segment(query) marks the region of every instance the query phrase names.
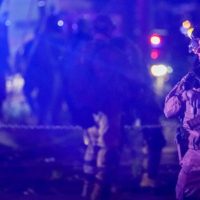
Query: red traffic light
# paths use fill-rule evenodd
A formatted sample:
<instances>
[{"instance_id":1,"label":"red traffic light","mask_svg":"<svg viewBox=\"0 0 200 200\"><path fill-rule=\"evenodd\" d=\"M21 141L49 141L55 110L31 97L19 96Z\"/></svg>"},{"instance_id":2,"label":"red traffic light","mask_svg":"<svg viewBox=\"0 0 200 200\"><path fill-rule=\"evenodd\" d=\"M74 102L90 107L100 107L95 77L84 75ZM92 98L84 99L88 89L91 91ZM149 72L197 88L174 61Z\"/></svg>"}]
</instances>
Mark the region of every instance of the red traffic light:
<instances>
[{"instance_id":1,"label":"red traffic light","mask_svg":"<svg viewBox=\"0 0 200 200\"><path fill-rule=\"evenodd\" d=\"M160 55L160 54L159 50L155 49L151 51L150 56L152 59L156 60Z\"/></svg>"}]
</instances>

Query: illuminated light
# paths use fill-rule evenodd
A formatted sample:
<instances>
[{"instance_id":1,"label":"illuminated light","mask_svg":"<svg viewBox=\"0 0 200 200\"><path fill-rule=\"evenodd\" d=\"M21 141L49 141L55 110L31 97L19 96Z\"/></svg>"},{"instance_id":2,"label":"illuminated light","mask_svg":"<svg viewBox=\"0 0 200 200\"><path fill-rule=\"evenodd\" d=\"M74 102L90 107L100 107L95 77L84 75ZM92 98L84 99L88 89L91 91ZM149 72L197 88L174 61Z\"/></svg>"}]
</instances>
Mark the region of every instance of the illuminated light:
<instances>
[{"instance_id":1,"label":"illuminated light","mask_svg":"<svg viewBox=\"0 0 200 200\"><path fill-rule=\"evenodd\" d=\"M24 85L24 81L23 77L19 74L16 74L13 78L13 87L17 90L21 90L22 89Z\"/></svg>"},{"instance_id":2,"label":"illuminated light","mask_svg":"<svg viewBox=\"0 0 200 200\"><path fill-rule=\"evenodd\" d=\"M150 38L150 40L151 44L155 46L160 45L161 41L161 37L159 35L155 34L153 34Z\"/></svg>"},{"instance_id":3,"label":"illuminated light","mask_svg":"<svg viewBox=\"0 0 200 200\"><path fill-rule=\"evenodd\" d=\"M64 25L64 21L63 20L59 20L57 23L58 26L61 27Z\"/></svg>"},{"instance_id":4,"label":"illuminated light","mask_svg":"<svg viewBox=\"0 0 200 200\"><path fill-rule=\"evenodd\" d=\"M10 20L6 20L5 23L6 26L10 26L11 25L11 21Z\"/></svg>"},{"instance_id":5,"label":"illuminated light","mask_svg":"<svg viewBox=\"0 0 200 200\"><path fill-rule=\"evenodd\" d=\"M158 58L159 56L159 51L157 50L152 50L150 55L153 60L154 58L154 60Z\"/></svg>"},{"instance_id":6,"label":"illuminated light","mask_svg":"<svg viewBox=\"0 0 200 200\"><path fill-rule=\"evenodd\" d=\"M183 28L188 29L191 27L191 22L188 20L186 20L182 22L182 24Z\"/></svg>"},{"instance_id":7,"label":"illuminated light","mask_svg":"<svg viewBox=\"0 0 200 200\"><path fill-rule=\"evenodd\" d=\"M167 72L169 73L173 73L173 68L170 66L167 67Z\"/></svg>"},{"instance_id":8,"label":"illuminated light","mask_svg":"<svg viewBox=\"0 0 200 200\"><path fill-rule=\"evenodd\" d=\"M44 0L40 0L39 2L38 0L38 7L44 7L46 4Z\"/></svg>"},{"instance_id":9,"label":"illuminated light","mask_svg":"<svg viewBox=\"0 0 200 200\"><path fill-rule=\"evenodd\" d=\"M6 88L7 92L12 92L10 91L18 92L22 91L24 84L24 80L21 74L16 74L12 76L6 78Z\"/></svg>"},{"instance_id":10,"label":"illuminated light","mask_svg":"<svg viewBox=\"0 0 200 200\"><path fill-rule=\"evenodd\" d=\"M187 35L190 39L192 34L192 33L194 29L195 28L191 28L187 30Z\"/></svg>"},{"instance_id":11,"label":"illuminated light","mask_svg":"<svg viewBox=\"0 0 200 200\"><path fill-rule=\"evenodd\" d=\"M158 77L165 76L168 72L168 67L166 65L162 64L154 64L156 65L152 65L150 69L152 75L156 77Z\"/></svg>"}]
</instances>

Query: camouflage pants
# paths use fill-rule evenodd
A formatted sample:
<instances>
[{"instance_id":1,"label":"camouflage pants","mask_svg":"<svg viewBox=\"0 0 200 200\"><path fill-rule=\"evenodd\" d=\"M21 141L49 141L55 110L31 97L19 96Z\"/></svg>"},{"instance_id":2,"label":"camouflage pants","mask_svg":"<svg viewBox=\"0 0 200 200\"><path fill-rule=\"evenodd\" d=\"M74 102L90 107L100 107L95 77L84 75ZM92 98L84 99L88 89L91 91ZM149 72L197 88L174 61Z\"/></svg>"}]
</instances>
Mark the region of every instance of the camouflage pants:
<instances>
[{"instance_id":1,"label":"camouflage pants","mask_svg":"<svg viewBox=\"0 0 200 200\"><path fill-rule=\"evenodd\" d=\"M179 174L176 187L176 198L179 200L184 200L188 199L195 200L199 200L200 198L200 150L189 149L186 153L181 163L182 165L182 167Z\"/></svg>"}]
</instances>

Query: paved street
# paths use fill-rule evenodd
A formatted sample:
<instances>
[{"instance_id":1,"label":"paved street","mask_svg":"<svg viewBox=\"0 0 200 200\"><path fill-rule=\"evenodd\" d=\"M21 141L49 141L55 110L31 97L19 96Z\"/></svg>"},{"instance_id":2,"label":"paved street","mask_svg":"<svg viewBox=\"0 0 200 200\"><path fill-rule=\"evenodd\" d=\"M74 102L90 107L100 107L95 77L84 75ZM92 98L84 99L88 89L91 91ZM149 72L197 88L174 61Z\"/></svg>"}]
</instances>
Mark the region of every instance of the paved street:
<instances>
[{"instance_id":1,"label":"paved street","mask_svg":"<svg viewBox=\"0 0 200 200\"><path fill-rule=\"evenodd\" d=\"M11 130L2 130L0 136L0 200L13 200L11 199L28 200L50 200L57 199L62 200L66 199L73 200L81 199L80 196L83 177L82 170L82 161L84 149L82 138L82 132L75 130L34 130L18 129L19 128ZM142 163L145 159L145 154L141 148L135 157L131 157L127 150L123 152L122 160L117 184L118 192L113 196L113 200L130 200L134 199L149 200L174 200L174 191L176 179L179 167L178 164L177 155L174 143L169 141L163 151L161 163L159 170L158 182L156 190L142 190L139 186L139 180L141 177L142 168ZM133 135L134 140L139 141L137 137ZM142 155L143 160L140 159Z\"/></svg>"},{"instance_id":2,"label":"paved street","mask_svg":"<svg viewBox=\"0 0 200 200\"><path fill-rule=\"evenodd\" d=\"M9 107L6 111L8 119L7 124L12 124L7 127L2 126L0 130L0 199L4 200L77 200L81 199L80 197L83 177L82 170L83 153L85 147L83 143L81 130L72 128L66 129L52 129L48 127L37 128L20 126L20 124L27 116L26 111L18 109L23 102L20 96L14 96L15 99L10 101L17 103L13 106L14 110ZM157 183L157 188L154 190L144 190L139 187L139 183L143 169L143 166L146 161L146 155L143 146L143 139L140 131L131 131L128 136L130 145L123 149L117 186L118 192L113 196L113 200L131 200L136 199L147 200L175 200L174 193L176 180L179 168L176 147L174 141L174 136L176 123L172 121L166 121L164 120L162 124L164 128L164 132L167 144L163 151ZM17 122L19 125L12 125L13 122Z\"/></svg>"}]
</instances>

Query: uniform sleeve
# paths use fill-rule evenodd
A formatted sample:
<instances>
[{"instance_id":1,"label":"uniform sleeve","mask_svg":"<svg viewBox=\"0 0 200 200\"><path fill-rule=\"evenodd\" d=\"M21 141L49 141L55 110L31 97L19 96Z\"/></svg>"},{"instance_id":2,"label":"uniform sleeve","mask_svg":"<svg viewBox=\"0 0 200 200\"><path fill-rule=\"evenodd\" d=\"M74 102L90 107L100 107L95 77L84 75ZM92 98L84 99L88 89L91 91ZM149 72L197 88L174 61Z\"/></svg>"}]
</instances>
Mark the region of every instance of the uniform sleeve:
<instances>
[{"instance_id":1,"label":"uniform sleeve","mask_svg":"<svg viewBox=\"0 0 200 200\"><path fill-rule=\"evenodd\" d=\"M175 95L169 98L166 98L164 108L164 113L167 118L169 118L177 115L177 113L178 115L182 107L182 103L179 96Z\"/></svg>"},{"instance_id":2,"label":"uniform sleeve","mask_svg":"<svg viewBox=\"0 0 200 200\"><path fill-rule=\"evenodd\" d=\"M185 90L184 91L183 83L183 79L177 83L168 94L165 99L164 109L164 113L167 118L176 116L177 115L178 115L181 109L183 104L182 99L182 95Z\"/></svg>"}]
</instances>

